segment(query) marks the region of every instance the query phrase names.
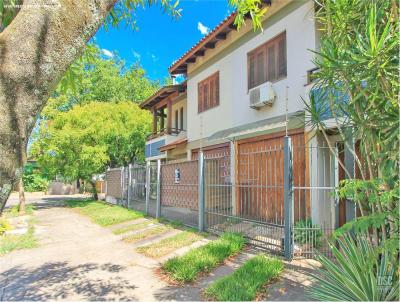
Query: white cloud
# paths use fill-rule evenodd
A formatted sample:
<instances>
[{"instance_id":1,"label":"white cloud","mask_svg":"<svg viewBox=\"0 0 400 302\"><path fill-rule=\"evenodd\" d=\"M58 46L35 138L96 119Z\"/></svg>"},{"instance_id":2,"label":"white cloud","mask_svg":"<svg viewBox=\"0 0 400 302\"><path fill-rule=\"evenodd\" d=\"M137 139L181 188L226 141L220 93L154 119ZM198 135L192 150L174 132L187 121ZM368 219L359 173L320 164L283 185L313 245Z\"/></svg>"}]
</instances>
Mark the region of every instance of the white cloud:
<instances>
[{"instance_id":1,"label":"white cloud","mask_svg":"<svg viewBox=\"0 0 400 302\"><path fill-rule=\"evenodd\" d=\"M106 49L101 49L102 53L106 56L112 58L114 55L112 52Z\"/></svg>"},{"instance_id":2,"label":"white cloud","mask_svg":"<svg viewBox=\"0 0 400 302\"><path fill-rule=\"evenodd\" d=\"M205 35L209 33L210 29L211 28L209 28L201 23L202 22L198 22L198 24L197 28L201 33L201 34Z\"/></svg>"},{"instance_id":3,"label":"white cloud","mask_svg":"<svg viewBox=\"0 0 400 302\"><path fill-rule=\"evenodd\" d=\"M151 57L153 61L154 62L158 61L158 57L156 55L152 54L151 53Z\"/></svg>"},{"instance_id":4,"label":"white cloud","mask_svg":"<svg viewBox=\"0 0 400 302\"><path fill-rule=\"evenodd\" d=\"M134 57L136 60L140 60L141 59L141 55L137 52L133 50L132 52Z\"/></svg>"}]
</instances>

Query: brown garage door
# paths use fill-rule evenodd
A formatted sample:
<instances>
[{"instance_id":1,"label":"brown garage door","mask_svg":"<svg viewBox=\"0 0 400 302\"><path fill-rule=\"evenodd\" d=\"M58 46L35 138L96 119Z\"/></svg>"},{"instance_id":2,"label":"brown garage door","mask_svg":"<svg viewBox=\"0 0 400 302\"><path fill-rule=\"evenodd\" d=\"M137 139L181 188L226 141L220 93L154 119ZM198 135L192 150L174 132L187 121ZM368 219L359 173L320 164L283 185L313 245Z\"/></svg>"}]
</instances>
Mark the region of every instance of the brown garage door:
<instances>
[{"instance_id":1,"label":"brown garage door","mask_svg":"<svg viewBox=\"0 0 400 302\"><path fill-rule=\"evenodd\" d=\"M224 157L229 158L230 154L230 144L228 143L223 143L225 144L220 144L212 146L205 147L202 149L203 151L204 156L206 159L220 157ZM192 151L192 160L194 160L198 159L198 155L199 149L195 149L193 150Z\"/></svg>"},{"instance_id":2,"label":"brown garage door","mask_svg":"<svg viewBox=\"0 0 400 302\"><path fill-rule=\"evenodd\" d=\"M236 212L242 217L277 224L284 224L284 177L283 173L284 169L284 155L283 150L284 142L283 138L285 134L282 132L254 138L242 140L238 142L237 151L237 187L236 185L237 207ZM293 176L294 186L305 186L306 167L304 147L304 135L303 130L297 130L290 133L293 145ZM294 217L295 221L305 218L308 211L309 203L309 199L304 190L297 190L294 199Z\"/></svg>"}]
</instances>

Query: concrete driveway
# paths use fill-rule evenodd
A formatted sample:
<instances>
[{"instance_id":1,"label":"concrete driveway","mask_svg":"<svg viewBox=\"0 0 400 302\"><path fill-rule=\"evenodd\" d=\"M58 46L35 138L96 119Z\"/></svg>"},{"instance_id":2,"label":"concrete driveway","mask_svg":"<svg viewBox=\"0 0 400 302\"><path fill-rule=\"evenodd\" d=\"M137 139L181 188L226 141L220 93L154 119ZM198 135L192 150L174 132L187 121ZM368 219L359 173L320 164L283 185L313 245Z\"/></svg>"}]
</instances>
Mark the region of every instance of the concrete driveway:
<instances>
[{"instance_id":1,"label":"concrete driveway","mask_svg":"<svg viewBox=\"0 0 400 302\"><path fill-rule=\"evenodd\" d=\"M155 276L154 269L158 263L135 252L132 246L123 242L109 230L96 225L91 222L87 218L76 213L70 209L62 207L60 201L72 196L37 196L29 198L26 202L33 202L37 204L38 210L35 215L38 221L36 225L40 246L34 249L15 251L0 258L0 299L9 301L62 299L73 300L131 300L150 301L158 299L154 294L168 285Z\"/></svg>"}]
</instances>

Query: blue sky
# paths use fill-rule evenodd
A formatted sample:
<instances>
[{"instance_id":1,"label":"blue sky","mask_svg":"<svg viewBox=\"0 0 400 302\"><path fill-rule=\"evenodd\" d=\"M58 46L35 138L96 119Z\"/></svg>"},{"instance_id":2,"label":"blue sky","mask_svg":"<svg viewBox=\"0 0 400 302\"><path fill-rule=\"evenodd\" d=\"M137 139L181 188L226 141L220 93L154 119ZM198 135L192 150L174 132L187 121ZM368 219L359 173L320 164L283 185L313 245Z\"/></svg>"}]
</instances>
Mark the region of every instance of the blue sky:
<instances>
[{"instance_id":1,"label":"blue sky","mask_svg":"<svg viewBox=\"0 0 400 302\"><path fill-rule=\"evenodd\" d=\"M169 74L167 70L171 63L182 55L199 40L200 40L207 31L212 29L228 15L232 12L232 8L228 6L228 0L180 0L180 8L182 8L182 17L177 20L166 14L163 14L159 6L146 7L137 11L137 21L138 31L134 31L130 28L123 25L118 28L110 28L106 31L102 27L95 36L96 43L103 49L106 55L110 51L114 51L129 64L139 60L151 79L162 79Z\"/></svg>"}]
</instances>

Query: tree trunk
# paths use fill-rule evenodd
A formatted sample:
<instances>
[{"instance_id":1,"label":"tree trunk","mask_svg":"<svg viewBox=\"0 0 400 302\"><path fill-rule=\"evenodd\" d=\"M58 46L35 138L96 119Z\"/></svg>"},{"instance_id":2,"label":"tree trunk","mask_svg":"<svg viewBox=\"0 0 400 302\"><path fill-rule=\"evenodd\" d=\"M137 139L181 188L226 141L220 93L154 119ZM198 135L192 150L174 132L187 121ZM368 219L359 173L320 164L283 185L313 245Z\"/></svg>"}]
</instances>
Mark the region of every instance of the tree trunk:
<instances>
[{"instance_id":1,"label":"tree trunk","mask_svg":"<svg viewBox=\"0 0 400 302\"><path fill-rule=\"evenodd\" d=\"M19 199L18 212L21 214L25 214L25 195L23 181L22 176L19 181Z\"/></svg>"},{"instance_id":2,"label":"tree trunk","mask_svg":"<svg viewBox=\"0 0 400 302\"><path fill-rule=\"evenodd\" d=\"M47 0L26 0L17 15L12 22L0 35L0 213L2 212L11 190L15 186L22 175L22 168L26 159L26 149L29 137L34 126L38 115L44 106L51 93L67 69L82 52L87 42L96 32L117 0Z\"/></svg>"},{"instance_id":3,"label":"tree trunk","mask_svg":"<svg viewBox=\"0 0 400 302\"><path fill-rule=\"evenodd\" d=\"M91 180L88 182L91 184L91 188L93 199L98 200L98 195L96 187L96 182Z\"/></svg>"}]
</instances>

